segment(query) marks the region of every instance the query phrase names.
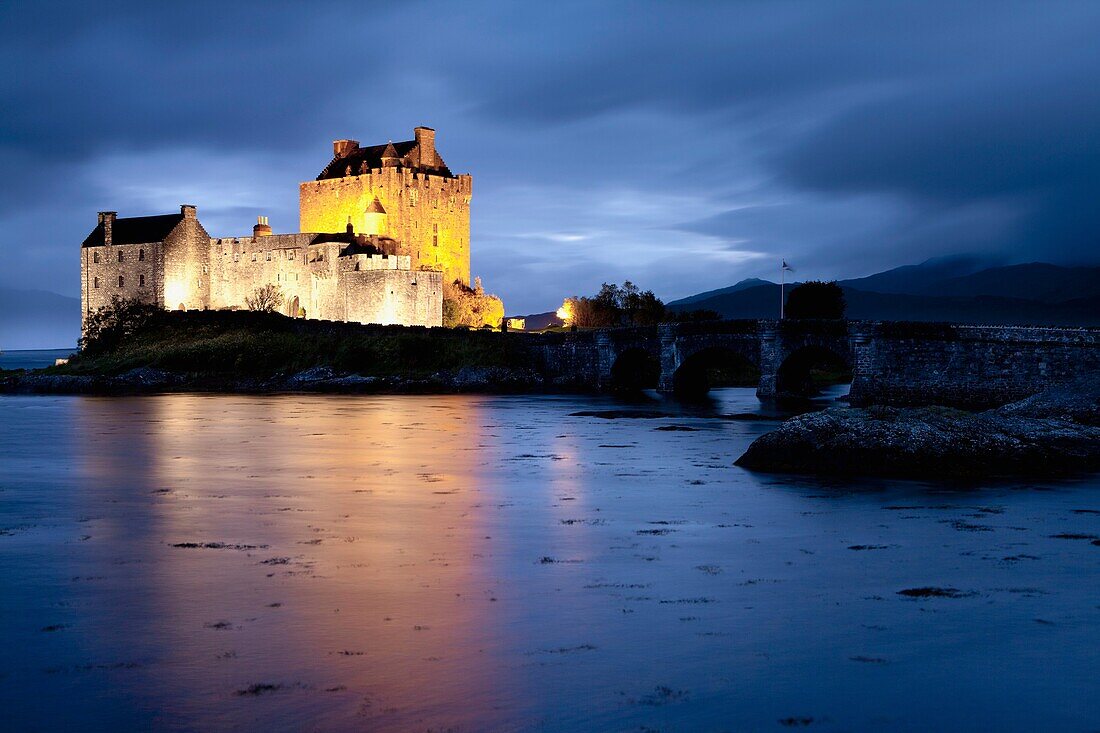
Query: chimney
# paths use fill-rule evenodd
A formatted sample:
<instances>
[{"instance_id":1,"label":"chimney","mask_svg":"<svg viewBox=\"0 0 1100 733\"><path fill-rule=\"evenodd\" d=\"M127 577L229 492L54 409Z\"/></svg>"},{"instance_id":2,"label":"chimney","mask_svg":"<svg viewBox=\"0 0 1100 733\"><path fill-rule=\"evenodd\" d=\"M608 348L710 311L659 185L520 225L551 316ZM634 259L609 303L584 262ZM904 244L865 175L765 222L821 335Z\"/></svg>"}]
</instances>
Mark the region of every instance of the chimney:
<instances>
[{"instance_id":1,"label":"chimney","mask_svg":"<svg viewBox=\"0 0 1100 733\"><path fill-rule=\"evenodd\" d=\"M334 157L339 158L344 158L359 149L359 142L355 140L345 139L333 140L333 145Z\"/></svg>"},{"instance_id":2,"label":"chimney","mask_svg":"<svg viewBox=\"0 0 1100 733\"><path fill-rule=\"evenodd\" d=\"M414 129L415 141L419 149L419 162L421 167L436 167L435 136L435 129L423 126L419 126Z\"/></svg>"},{"instance_id":3,"label":"chimney","mask_svg":"<svg viewBox=\"0 0 1100 733\"><path fill-rule=\"evenodd\" d=\"M104 225L104 245L112 245L113 229L113 224L117 217L117 212L111 211L103 211L98 213L98 222Z\"/></svg>"},{"instance_id":4,"label":"chimney","mask_svg":"<svg viewBox=\"0 0 1100 733\"><path fill-rule=\"evenodd\" d=\"M257 223L253 228L253 237L256 238L263 236L272 236L272 230L268 222L268 216L257 216Z\"/></svg>"},{"instance_id":5,"label":"chimney","mask_svg":"<svg viewBox=\"0 0 1100 733\"><path fill-rule=\"evenodd\" d=\"M187 219L196 219L196 207L193 205L184 204L180 206L181 214Z\"/></svg>"}]
</instances>

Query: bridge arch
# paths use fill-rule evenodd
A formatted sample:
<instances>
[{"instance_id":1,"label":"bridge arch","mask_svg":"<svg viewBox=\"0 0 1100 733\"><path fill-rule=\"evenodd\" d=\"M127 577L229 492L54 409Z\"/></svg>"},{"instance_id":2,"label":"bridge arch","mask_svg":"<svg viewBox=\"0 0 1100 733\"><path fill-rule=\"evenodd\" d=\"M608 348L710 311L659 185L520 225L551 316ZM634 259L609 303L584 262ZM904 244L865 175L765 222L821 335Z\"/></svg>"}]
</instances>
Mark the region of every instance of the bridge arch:
<instances>
[{"instance_id":1,"label":"bridge arch","mask_svg":"<svg viewBox=\"0 0 1100 733\"><path fill-rule=\"evenodd\" d=\"M658 387L661 369L661 363L658 355L654 354L652 349L639 346L627 348L619 352L615 357L610 370L610 380L609 385L612 390L620 392L634 392Z\"/></svg>"},{"instance_id":2,"label":"bridge arch","mask_svg":"<svg viewBox=\"0 0 1100 733\"><path fill-rule=\"evenodd\" d=\"M836 348L833 344L809 343L798 346L784 355L775 373L775 394L780 397L811 397L821 392L820 387L824 384L850 380L853 365L850 351L845 348Z\"/></svg>"},{"instance_id":3,"label":"bridge arch","mask_svg":"<svg viewBox=\"0 0 1100 733\"><path fill-rule=\"evenodd\" d=\"M759 382L760 371L756 360L751 353L743 349L724 344L702 345L681 358L671 377L672 392L680 397L693 398L703 397L711 388L723 386L754 386Z\"/></svg>"}]
</instances>

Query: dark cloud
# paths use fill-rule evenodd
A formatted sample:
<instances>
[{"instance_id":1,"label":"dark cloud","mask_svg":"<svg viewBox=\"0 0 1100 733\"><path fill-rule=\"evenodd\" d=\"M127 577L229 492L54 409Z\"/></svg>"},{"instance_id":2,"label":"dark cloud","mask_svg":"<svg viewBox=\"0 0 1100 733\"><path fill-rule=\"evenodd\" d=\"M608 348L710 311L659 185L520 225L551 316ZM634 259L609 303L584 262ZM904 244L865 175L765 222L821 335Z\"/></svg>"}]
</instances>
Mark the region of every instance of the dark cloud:
<instances>
[{"instance_id":1,"label":"dark cloud","mask_svg":"<svg viewBox=\"0 0 1100 733\"><path fill-rule=\"evenodd\" d=\"M864 2L486 3L232 3L199 1L180 6L157 3L7 3L0 6L0 166L0 216L7 248L34 249L26 269L0 274L0 282L75 293L78 274L74 249L100 207L138 215L196 202L214 233L245 233L255 213L269 214L280 230L297 228L296 182L315 176L333 138L400 139L417 123L433 124L451 166L475 174L473 266L516 312L551 308L561 296L630 277L670 298L772 271L776 256L791 257L816 276L845 276L967 250L1008 259L1098 261L1100 170L1100 4L1081 2Z\"/></svg>"}]
</instances>

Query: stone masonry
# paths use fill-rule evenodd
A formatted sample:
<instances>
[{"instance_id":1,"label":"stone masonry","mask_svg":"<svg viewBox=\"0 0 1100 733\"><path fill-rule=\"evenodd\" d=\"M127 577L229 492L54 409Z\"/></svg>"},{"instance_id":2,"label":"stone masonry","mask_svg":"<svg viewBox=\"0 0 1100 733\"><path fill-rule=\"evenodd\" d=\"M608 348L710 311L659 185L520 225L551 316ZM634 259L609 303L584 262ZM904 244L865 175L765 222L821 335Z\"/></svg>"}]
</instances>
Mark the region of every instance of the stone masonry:
<instances>
[{"instance_id":1,"label":"stone masonry","mask_svg":"<svg viewBox=\"0 0 1100 733\"><path fill-rule=\"evenodd\" d=\"M442 326L443 282L469 283L469 207L473 179L468 175L453 175L434 148L435 130L418 126L414 140L362 148L354 140L335 141L333 159L315 180L300 185L300 217L303 233L273 234L266 217L261 216L250 237L210 237L199 221L195 206L182 205L179 214L118 218L116 212L103 212L81 248L82 317L120 297L144 301L168 309L236 309L246 307L246 299L263 286L275 285L284 297L279 309L289 316L365 323Z\"/></svg>"}]
</instances>

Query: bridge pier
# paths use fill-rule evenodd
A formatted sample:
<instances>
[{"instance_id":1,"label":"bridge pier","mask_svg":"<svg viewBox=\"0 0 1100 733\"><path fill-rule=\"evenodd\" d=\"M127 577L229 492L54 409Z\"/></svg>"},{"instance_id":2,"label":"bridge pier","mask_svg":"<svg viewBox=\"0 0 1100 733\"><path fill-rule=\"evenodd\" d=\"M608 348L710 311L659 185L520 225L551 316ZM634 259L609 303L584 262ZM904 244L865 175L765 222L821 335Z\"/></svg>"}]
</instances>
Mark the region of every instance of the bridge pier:
<instances>
[{"instance_id":1,"label":"bridge pier","mask_svg":"<svg viewBox=\"0 0 1100 733\"><path fill-rule=\"evenodd\" d=\"M664 393L673 393L675 386L675 374L682 362L674 324L663 324L658 327L658 332L660 355L660 374L658 386L658 391Z\"/></svg>"},{"instance_id":2,"label":"bridge pier","mask_svg":"<svg viewBox=\"0 0 1100 733\"><path fill-rule=\"evenodd\" d=\"M760 377L756 393L759 399L774 399L777 394L777 376L784 356L777 327L773 324L761 328L759 332L760 346L760 359L759 363Z\"/></svg>"}]
</instances>

